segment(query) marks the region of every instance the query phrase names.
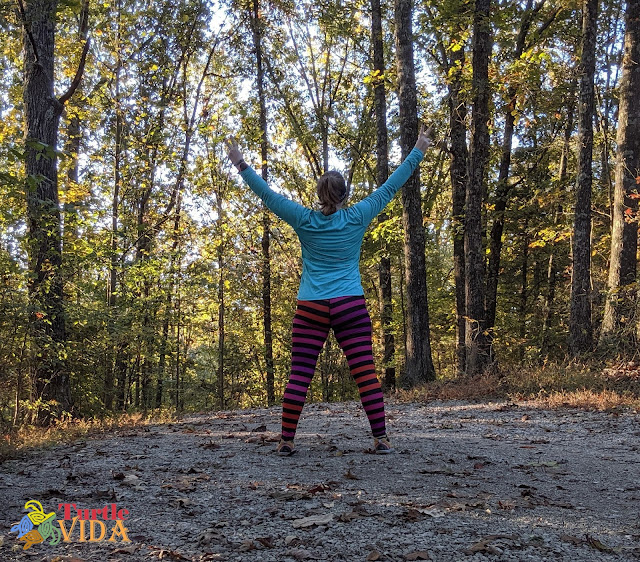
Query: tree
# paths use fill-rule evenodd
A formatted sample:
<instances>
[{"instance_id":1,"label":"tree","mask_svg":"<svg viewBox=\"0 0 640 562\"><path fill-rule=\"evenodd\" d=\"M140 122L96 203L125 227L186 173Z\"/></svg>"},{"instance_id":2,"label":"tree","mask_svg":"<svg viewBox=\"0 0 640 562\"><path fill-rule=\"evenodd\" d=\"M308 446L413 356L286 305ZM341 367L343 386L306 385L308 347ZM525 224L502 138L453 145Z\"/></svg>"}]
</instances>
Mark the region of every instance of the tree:
<instances>
[{"instance_id":1,"label":"tree","mask_svg":"<svg viewBox=\"0 0 640 562\"><path fill-rule=\"evenodd\" d=\"M570 352L575 356L590 350L592 343L591 292L591 210L592 184L593 120L595 104L594 87L596 37L598 4L597 0L583 0L581 56L579 70L578 140L578 167L576 183L573 240L573 267L572 271L569 346Z\"/></svg>"},{"instance_id":2,"label":"tree","mask_svg":"<svg viewBox=\"0 0 640 562\"><path fill-rule=\"evenodd\" d=\"M484 276L484 254L482 240L482 208L485 190L486 170L488 162L489 142L488 122L490 118L489 109L490 87L488 70L491 51L491 31L490 10L491 0L476 0L473 25L472 84L472 121L471 142L469 158L469 173L465 201L465 285L467 313L466 318L466 374L475 375L482 373L489 364L491 353L491 337L486 328Z\"/></svg>"},{"instance_id":3,"label":"tree","mask_svg":"<svg viewBox=\"0 0 640 562\"><path fill-rule=\"evenodd\" d=\"M485 329L491 333L495 325L497 301L498 277L500 265L505 216L511 186L509 182L513 140L517 111L516 107L518 90L517 78L510 78L507 90L507 100L504 117L504 127L498 176L494 204L494 218L489 239L489 256L487 270L487 282L485 302L486 316ZM545 0L541 0L533 7L533 0L527 0L517 37L512 61L519 62L527 44L527 36L534 17L544 5Z\"/></svg>"},{"instance_id":4,"label":"tree","mask_svg":"<svg viewBox=\"0 0 640 562\"><path fill-rule=\"evenodd\" d=\"M613 227L608 282L608 295L606 300L599 344L603 345L615 335L618 328L625 331L619 335L626 344L633 342L634 328L627 323L634 317L637 298L636 274L637 270L638 206L638 188L640 173L640 101L637 96L640 88L640 0L628 0L626 5L624 50L618 114L618 124L616 141L617 147L613 209Z\"/></svg>"},{"instance_id":5,"label":"tree","mask_svg":"<svg viewBox=\"0 0 640 562\"><path fill-rule=\"evenodd\" d=\"M82 77L88 46L86 42L76 74L68 90L59 99L55 97L54 88L56 18L57 0L28 0L24 7L19 3L24 26L23 43L25 54L23 76L24 83L23 98L25 109L25 156L29 267L30 327L34 352L34 393L37 400L42 400L44 407L37 412L38 421L45 424L58 414L71 409L72 404L69 374L66 364L65 341L66 337L62 269L61 225L58 191L57 141L60 117L65 104L76 90Z\"/></svg>"},{"instance_id":6,"label":"tree","mask_svg":"<svg viewBox=\"0 0 640 562\"><path fill-rule=\"evenodd\" d=\"M379 187L387 180L389 173L388 156L387 109L385 81L384 45L383 38L382 15L380 0L371 0L372 15L371 20L371 38L373 53L373 77L376 129L376 180ZM381 321L384 347L383 366L385 372L383 382L384 388L389 389L395 388L396 380L396 372L394 359L395 351L395 340L391 325L393 312L391 263L386 242L383 237L381 244L381 255L378 267ZM389 219L387 213L381 213L378 218L378 225Z\"/></svg>"},{"instance_id":7,"label":"tree","mask_svg":"<svg viewBox=\"0 0 640 562\"><path fill-rule=\"evenodd\" d=\"M420 383L435 379L435 371L431 354L428 300L426 280L425 241L421 203L419 171L417 170L402 188L403 220L405 241L404 250L405 259L407 306L405 365L399 384L404 387L412 387ZM395 0L395 34L398 80L400 139L403 159L410 153L418 134L417 101L413 50L412 21L412 0Z\"/></svg>"},{"instance_id":8,"label":"tree","mask_svg":"<svg viewBox=\"0 0 640 562\"><path fill-rule=\"evenodd\" d=\"M262 247L262 291L263 313L264 354L266 373L267 404L272 406L275 402L274 379L273 348L271 302L271 269L270 246L270 215L266 206L263 211L261 249ZM263 52L262 47L263 23L260 17L260 12L258 0L253 0L251 18L253 42L255 51L256 69L256 79L258 95L260 136L261 168L261 174L263 179L268 182L268 140L266 98L264 84Z\"/></svg>"},{"instance_id":9,"label":"tree","mask_svg":"<svg viewBox=\"0 0 640 562\"><path fill-rule=\"evenodd\" d=\"M466 37L469 25L469 17L461 3L457 2L439 6L439 18L428 5L425 6L436 41L436 47L431 52L447 85L447 103L450 137L451 226L453 253L453 267L455 290L456 330L456 368L458 373L464 373L466 368L466 346L465 342L466 322L464 232L464 210L468 171L467 123L467 102L464 90L465 82L464 78L466 61ZM444 37L443 29L448 30L449 38Z\"/></svg>"}]
</instances>

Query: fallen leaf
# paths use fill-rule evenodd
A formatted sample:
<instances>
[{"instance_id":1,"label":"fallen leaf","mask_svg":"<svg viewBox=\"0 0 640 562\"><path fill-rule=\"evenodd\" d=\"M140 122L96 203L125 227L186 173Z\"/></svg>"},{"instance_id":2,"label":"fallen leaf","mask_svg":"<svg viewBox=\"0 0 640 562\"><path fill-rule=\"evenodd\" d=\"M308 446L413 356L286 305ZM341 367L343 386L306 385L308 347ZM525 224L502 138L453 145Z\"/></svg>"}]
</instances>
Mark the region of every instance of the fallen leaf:
<instances>
[{"instance_id":1,"label":"fallen leaf","mask_svg":"<svg viewBox=\"0 0 640 562\"><path fill-rule=\"evenodd\" d=\"M443 517L445 516L445 512L437 508L433 507L429 508L415 508L418 512L429 516L435 518Z\"/></svg>"},{"instance_id":2,"label":"fallen leaf","mask_svg":"<svg viewBox=\"0 0 640 562\"><path fill-rule=\"evenodd\" d=\"M313 487L307 490L307 492L313 495L314 494L323 492L327 490L329 490L329 486L323 484L319 484L319 485Z\"/></svg>"},{"instance_id":3,"label":"fallen leaf","mask_svg":"<svg viewBox=\"0 0 640 562\"><path fill-rule=\"evenodd\" d=\"M238 549L238 551L242 552L246 552L251 550L255 550L257 548L252 539L244 539Z\"/></svg>"},{"instance_id":4,"label":"fallen leaf","mask_svg":"<svg viewBox=\"0 0 640 562\"><path fill-rule=\"evenodd\" d=\"M476 543L469 548L464 551L468 554L473 554L479 552L484 552L492 554L496 554L498 553L496 548L491 546L490 543L497 539L506 539L515 540L517 537L510 535L491 535L486 537L482 540Z\"/></svg>"},{"instance_id":5,"label":"fallen leaf","mask_svg":"<svg viewBox=\"0 0 640 562\"><path fill-rule=\"evenodd\" d=\"M333 514L329 514L323 515L314 515L306 517L299 519L293 520L292 524L294 528L301 528L310 527L314 525L324 525L330 523L334 518Z\"/></svg>"},{"instance_id":6,"label":"fallen leaf","mask_svg":"<svg viewBox=\"0 0 640 562\"><path fill-rule=\"evenodd\" d=\"M274 548L275 546L272 541L273 541L273 537L258 537L254 540L259 542L268 548Z\"/></svg>"},{"instance_id":7,"label":"fallen leaf","mask_svg":"<svg viewBox=\"0 0 640 562\"><path fill-rule=\"evenodd\" d=\"M350 467L344 477L348 479L358 480L359 478L351 472L351 471Z\"/></svg>"},{"instance_id":8,"label":"fallen leaf","mask_svg":"<svg viewBox=\"0 0 640 562\"><path fill-rule=\"evenodd\" d=\"M304 560L313 559L317 558L309 551L304 549L292 549L285 554L299 560Z\"/></svg>"},{"instance_id":9,"label":"fallen leaf","mask_svg":"<svg viewBox=\"0 0 640 562\"><path fill-rule=\"evenodd\" d=\"M425 551L417 551L415 552L409 553L405 555L405 559L409 561L422 560L431 560L429 553Z\"/></svg>"},{"instance_id":10,"label":"fallen leaf","mask_svg":"<svg viewBox=\"0 0 640 562\"><path fill-rule=\"evenodd\" d=\"M189 560L179 552L159 547L150 546L152 547L148 547L152 550L152 555L157 557L162 560L170 558L177 560Z\"/></svg>"},{"instance_id":11,"label":"fallen leaf","mask_svg":"<svg viewBox=\"0 0 640 562\"><path fill-rule=\"evenodd\" d=\"M263 424L251 430L253 432L265 432L267 429L266 425Z\"/></svg>"},{"instance_id":12,"label":"fallen leaf","mask_svg":"<svg viewBox=\"0 0 640 562\"><path fill-rule=\"evenodd\" d=\"M381 555L378 551L374 550L373 550L368 556L366 560L369 562L374 562L379 560L381 556Z\"/></svg>"},{"instance_id":13,"label":"fallen leaf","mask_svg":"<svg viewBox=\"0 0 640 562\"><path fill-rule=\"evenodd\" d=\"M586 541L580 538L569 535L563 534L559 539L565 542L569 542L577 546L580 545L584 544Z\"/></svg>"},{"instance_id":14,"label":"fallen leaf","mask_svg":"<svg viewBox=\"0 0 640 562\"><path fill-rule=\"evenodd\" d=\"M593 537L586 533L585 538L587 544L592 547L601 552L614 553L615 549L606 545L597 539Z\"/></svg>"}]
</instances>

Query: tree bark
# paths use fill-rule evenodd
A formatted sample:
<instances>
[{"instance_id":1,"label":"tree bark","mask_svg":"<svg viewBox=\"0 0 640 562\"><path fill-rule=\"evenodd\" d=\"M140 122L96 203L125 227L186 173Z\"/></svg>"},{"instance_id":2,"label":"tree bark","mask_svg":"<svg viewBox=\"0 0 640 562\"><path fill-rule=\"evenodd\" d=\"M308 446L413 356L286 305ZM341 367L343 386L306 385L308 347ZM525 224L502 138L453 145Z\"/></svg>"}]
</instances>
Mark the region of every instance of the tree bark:
<instances>
[{"instance_id":1,"label":"tree bark","mask_svg":"<svg viewBox=\"0 0 640 562\"><path fill-rule=\"evenodd\" d=\"M595 105L594 88L595 58L598 0L584 0L582 22L582 50L579 71L580 80L578 114L578 172L576 184L576 196L573 241L573 264L570 307L569 350L572 355L579 355L591 349L592 342L591 295L590 285L591 253L591 203L592 179L593 121Z\"/></svg>"},{"instance_id":2,"label":"tree bark","mask_svg":"<svg viewBox=\"0 0 640 562\"><path fill-rule=\"evenodd\" d=\"M120 196L122 177L121 172L123 137L123 115L120 96L120 74L122 67L120 48L120 22L121 6L119 0L116 4L117 14L116 45L116 66L114 74L115 102L115 136L114 159L114 187L111 211L111 235L110 248L111 252L108 291L108 304L110 315L110 334L114 340L118 339L115 323L117 298L116 297L117 286L118 244L118 231ZM114 353L115 357L105 379L104 392L104 405L107 410L111 409L113 401L114 390L113 386L116 381L120 385L124 385L126 379L124 369L126 369L126 362L122 361L121 356L127 344L114 341ZM124 394L118 401L119 408L123 407ZM120 387L118 392L124 390Z\"/></svg>"},{"instance_id":3,"label":"tree bark","mask_svg":"<svg viewBox=\"0 0 640 562\"><path fill-rule=\"evenodd\" d=\"M527 231L528 227L528 219L525 219L522 235L522 249L521 286L519 308L519 320L520 324L519 329L520 343L519 356L521 361L524 359L526 350L525 339L527 331L526 328L527 305L528 297L528 277L529 247L530 239Z\"/></svg>"},{"instance_id":4,"label":"tree bark","mask_svg":"<svg viewBox=\"0 0 640 562\"><path fill-rule=\"evenodd\" d=\"M64 105L54 96L54 57L56 0L28 0L25 5L24 62L23 72L24 82L23 97L25 116L25 149L27 220L28 235L27 240L30 311L29 325L35 361L33 365L33 390L35 398L44 402L34 416L39 423L47 424L59 414L72 408L70 381L64 351L66 339L62 270L61 218L59 206L56 151L60 116Z\"/></svg>"},{"instance_id":5,"label":"tree bark","mask_svg":"<svg viewBox=\"0 0 640 562\"><path fill-rule=\"evenodd\" d=\"M617 134L617 154L615 172L615 183L613 209L613 226L609 275L608 280L608 295L605 306L599 344L604 346L619 329L622 343L627 347L634 344L634 330L627 324L634 316L637 293L636 276L637 270L638 208L638 177L640 177L640 100L638 96L640 89L640 0L628 0L626 4L624 52L623 56Z\"/></svg>"},{"instance_id":6,"label":"tree bark","mask_svg":"<svg viewBox=\"0 0 640 562\"><path fill-rule=\"evenodd\" d=\"M385 80L384 48L382 24L382 12L380 0L371 0L372 16L372 40L374 77L373 81L374 92L376 130L376 179L378 186L382 185L387 179L389 175L387 122L386 115L387 110ZM378 272L380 291L381 326L384 345L383 366L384 371L383 386L385 390L395 389L396 384L395 351L395 338L391 327L393 310L392 299L391 265L386 241L383 237L380 244L381 256L378 266ZM389 219L387 213L381 213L378 217L378 225Z\"/></svg>"},{"instance_id":7,"label":"tree bark","mask_svg":"<svg viewBox=\"0 0 640 562\"><path fill-rule=\"evenodd\" d=\"M489 133L488 129L490 88L488 72L488 66L492 43L491 38L490 5L492 0L476 0L474 15L473 34L473 57L472 61L473 73L472 85L473 99L471 148L469 159L469 173L465 201L465 273L466 315L466 374L475 375L482 373L489 364L491 356L491 336L486 330L484 276L484 255L482 239L482 212L484 187L489 147Z\"/></svg>"},{"instance_id":8,"label":"tree bark","mask_svg":"<svg viewBox=\"0 0 640 562\"><path fill-rule=\"evenodd\" d=\"M162 334L159 347L159 352L157 380L155 402L155 408L160 408L162 405L164 386L164 379L166 372L166 360L168 345L169 328L173 303L173 296L176 274L176 261L178 258L178 252L180 237L181 205L182 198L180 194L176 203L172 234L172 241L169 274L169 279L165 301L165 309L162 328Z\"/></svg>"},{"instance_id":9,"label":"tree bark","mask_svg":"<svg viewBox=\"0 0 640 562\"><path fill-rule=\"evenodd\" d=\"M404 236L404 250L406 267L407 305L407 337L405 367L399 382L401 386L407 388L435 379L435 371L431 353L425 255L425 241L421 203L419 171L417 169L403 187L402 192ZM406 157L412 149L418 135L417 98L413 52L412 13L412 0L395 0L395 34L399 95L399 116L402 156Z\"/></svg>"},{"instance_id":10,"label":"tree bark","mask_svg":"<svg viewBox=\"0 0 640 562\"><path fill-rule=\"evenodd\" d=\"M263 229L261 242L262 254L262 287L264 350L264 355L266 371L266 380L267 400L269 407L275 403L273 347L271 304L271 272L270 249L270 215L266 206L263 210L262 225ZM268 183L268 169L267 165L268 149L267 120L266 98L264 87L264 72L262 60L263 55L261 42L263 30L260 17L258 0L253 0L252 27L256 61L256 78L258 94L261 147L261 176Z\"/></svg>"},{"instance_id":11,"label":"tree bark","mask_svg":"<svg viewBox=\"0 0 640 562\"><path fill-rule=\"evenodd\" d=\"M466 188L468 180L468 151L466 137L466 121L467 109L462 94L462 71L465 61L465 50L461 48L451 53L451 62L450 66L453 71L453 75L450 82L448 99L451 142L451 157L450 172L452 188L452 222L454 273L456 300L456 347L457 369L458 373L464 373L466 368L466 346L465 342L466 324L465 268L464 241L464 213Z\"/></svg>"}]
</instances>

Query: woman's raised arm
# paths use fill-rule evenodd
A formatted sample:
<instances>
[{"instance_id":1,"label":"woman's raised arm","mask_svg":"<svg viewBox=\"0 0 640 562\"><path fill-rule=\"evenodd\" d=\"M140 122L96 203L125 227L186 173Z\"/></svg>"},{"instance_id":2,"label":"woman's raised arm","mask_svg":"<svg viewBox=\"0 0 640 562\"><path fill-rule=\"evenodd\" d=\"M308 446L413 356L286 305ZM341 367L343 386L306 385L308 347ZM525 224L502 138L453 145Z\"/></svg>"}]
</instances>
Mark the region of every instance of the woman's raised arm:
<instances>
[{"instance_id":1,"label":"woman's raised arm","mask_svg":"<svg viewBox=\"0 0 640 562\"><path fill-rule=\"evenodd\" d=\"M282 195L277 193L271 189L261 176L258 175L245 161L235 138L230 137L225 140L228 157L232 163L237 169L245 183L250 187L253 192L257 194L272 212L296 229L307 215L310 211L303 206L290 200Z\"/></svg>"}]
</instances>

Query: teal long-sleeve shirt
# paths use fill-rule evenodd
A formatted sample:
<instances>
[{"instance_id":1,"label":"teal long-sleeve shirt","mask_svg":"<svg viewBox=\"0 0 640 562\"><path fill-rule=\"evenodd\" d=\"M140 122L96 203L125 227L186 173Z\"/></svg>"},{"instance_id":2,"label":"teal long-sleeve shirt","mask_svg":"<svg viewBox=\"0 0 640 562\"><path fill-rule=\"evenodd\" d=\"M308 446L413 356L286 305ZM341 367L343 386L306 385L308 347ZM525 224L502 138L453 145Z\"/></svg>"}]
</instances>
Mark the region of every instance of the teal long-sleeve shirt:
<instances>
[{"instance_id":1,"label":"teal long-sleeve shirt","mask_svg":"<svg viewBox=\"0 0 640 562\"><path fill-rule=\"evenodd\" d=\"M261 177L249 166L240 173L242 178L272 212L292 226L301 243L303 268L298 295L298 300L318 300L338 297L363 295L359 266L361 247L365 232L369 224L387 205L419 165L425 154L415 147L399 167L391 175L386 182L357 204L328 215L307 208L273 191Z\"/></svg>"}]
</instances>

